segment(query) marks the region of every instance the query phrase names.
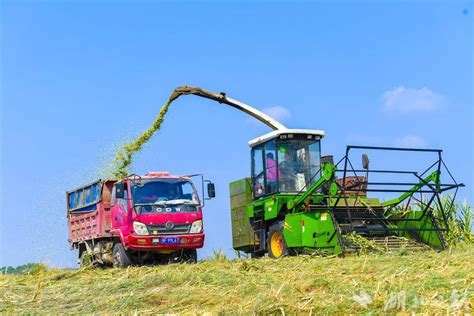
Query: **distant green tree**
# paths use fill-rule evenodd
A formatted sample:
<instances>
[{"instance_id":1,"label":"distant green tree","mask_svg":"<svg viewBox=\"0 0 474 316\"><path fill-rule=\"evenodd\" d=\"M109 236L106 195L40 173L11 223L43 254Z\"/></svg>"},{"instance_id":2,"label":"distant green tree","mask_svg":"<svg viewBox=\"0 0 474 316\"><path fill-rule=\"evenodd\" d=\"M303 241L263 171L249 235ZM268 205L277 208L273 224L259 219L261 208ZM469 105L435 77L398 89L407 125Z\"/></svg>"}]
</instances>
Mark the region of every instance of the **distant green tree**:
<instances>
[{"instance_id":1,"label":"distant green tree","mask_svg":"<svg viewBox=\"0 0 474 316\"><path fill-rule=\"evenodd\" d=\"M41 272L47 271L47 266L41 263L29 263L21 265L15 267L10 266L6 267L1 267L0 269L0 273L3 274L37 274Z\"/></svg>"}]
</instances>

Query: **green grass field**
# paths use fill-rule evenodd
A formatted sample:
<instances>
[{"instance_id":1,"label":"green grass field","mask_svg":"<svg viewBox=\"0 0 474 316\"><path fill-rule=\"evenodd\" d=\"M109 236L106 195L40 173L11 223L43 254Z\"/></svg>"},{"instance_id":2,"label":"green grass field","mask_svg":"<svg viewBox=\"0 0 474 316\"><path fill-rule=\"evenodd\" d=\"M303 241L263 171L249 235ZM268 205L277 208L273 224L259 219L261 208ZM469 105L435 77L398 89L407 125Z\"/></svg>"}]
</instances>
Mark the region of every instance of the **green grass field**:
<instances>
[{"instance_id":1,"label":"green grass field","mask_svg":"<svg viewBox=\"0 0 474 316\"><path fill-rule=\"evenodd\" d=\"M474 309L474 246L465 246L457 249L437 253L432 251L412 254L365 254L343 258L329 258L306 256L284 258L280 260L262 259L228 260L220 256L194 264L178 264L148 267L132 267L128 269L45 270L39 269L32 274L0 275L0 313L133 313L146 314L169 313L232 313L261 314L274 313L278 314L355 313L374 313L415 312L444 313L457 312L472 313Z\"/></svg>"}]
</instances>

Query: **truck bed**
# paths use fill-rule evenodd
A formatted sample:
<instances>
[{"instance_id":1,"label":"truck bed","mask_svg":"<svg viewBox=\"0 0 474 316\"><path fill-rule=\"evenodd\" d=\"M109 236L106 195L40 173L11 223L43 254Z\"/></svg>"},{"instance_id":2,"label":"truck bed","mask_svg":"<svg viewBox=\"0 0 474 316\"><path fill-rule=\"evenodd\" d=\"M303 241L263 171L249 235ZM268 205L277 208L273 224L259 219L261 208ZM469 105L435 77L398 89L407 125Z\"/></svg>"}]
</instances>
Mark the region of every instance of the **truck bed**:
<instances>
[{"instance_id":1,"label":"truck bed","mask_svg":"<svg viewBox=\"0 0 474 316\"><path fill-rule=\"evenodd\" d=\"M70 242L74 243L97 238L106 237L110 237L109 233L111 225L111 214L110 209L106 209L99 203L96 210L85 213L74 213L69 216L69 232Z\"/></svg>"},{"instance_id":2,"label":"truck bed","mask_svg":"<svg viewBox=\"0 0 474 316\"><path fill-rule=\"evenodd\" d=\"M110 237L111 221L111 212L110 208L111 190L112 186L115 181L110 180L98 181L67 193L68 205L68 216L69 240L71 248L74 248L74 245L83 241L99 238Z\"/></svg>"}]
</instances>

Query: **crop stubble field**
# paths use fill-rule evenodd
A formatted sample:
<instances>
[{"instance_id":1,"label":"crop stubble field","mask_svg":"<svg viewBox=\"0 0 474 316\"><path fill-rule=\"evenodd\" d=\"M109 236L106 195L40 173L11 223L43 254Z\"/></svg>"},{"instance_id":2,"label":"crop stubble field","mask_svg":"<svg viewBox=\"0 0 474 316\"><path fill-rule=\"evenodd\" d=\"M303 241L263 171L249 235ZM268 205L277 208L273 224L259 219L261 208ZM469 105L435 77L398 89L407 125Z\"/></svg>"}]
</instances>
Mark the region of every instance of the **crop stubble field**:
<instances>
[{"instance_id":1,"label":"crop stubble field","mask_svg":"<svg viewBox=\"0 0 474 316\"><path fill-rule=\"evenodd\" d=\"M419 312L440 313L453 312L472 313L474 302L474 270L472 262L474 255L474 246L465 246L454 250L439 252L432 251L410 254L365 254L343 258L329 258L309 256L290 257L279 260L263 259L243 259L229 260L221 256L193 264L177 264L148 267L131 267L127 269L40 270L27 275L0 275L0 313L138 313L142 314L171 313L234 313L257 314L275 313L280 314L315 313Z\"/></svg>"}]
</instances>

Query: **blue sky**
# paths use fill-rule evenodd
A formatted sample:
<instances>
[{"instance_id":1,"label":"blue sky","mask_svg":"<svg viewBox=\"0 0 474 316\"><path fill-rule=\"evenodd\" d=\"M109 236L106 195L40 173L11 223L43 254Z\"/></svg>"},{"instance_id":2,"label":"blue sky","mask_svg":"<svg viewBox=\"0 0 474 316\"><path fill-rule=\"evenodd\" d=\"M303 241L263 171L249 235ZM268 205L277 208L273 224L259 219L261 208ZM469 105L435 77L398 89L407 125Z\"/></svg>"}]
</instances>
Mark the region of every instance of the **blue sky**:
<instances>
[{"instance_id":1,"label":"blue sky","mask_svg":"<svg viewBox=\"0 0 474 316\"><path fill-rule=\"evenodd\" d=\"M443 148L446 162L457 179L468 185L460 194L472 204L473 196L473 6L469 1L413 2L290 2L187 2L179 4L169 2L61 1L1 1L1 133L0 266L42 261L55 266L75 266L76 254L68 249L65 213L65 191L92 180L100 174L114 156L116 148L148 127L175 86L190 84L214 91L226 91L229 96L270 112L290 127L320 129L327 132L322 144L323 153L341 157L347 144L414 146ZM206 256L219 247L231 254L228 183L250 174L248 140L270 130L231 108L206 100L186 95L173 104L160 132L148 143L132 167L135 173L167 169L177 174L202 172L216 183L218 197L207 204L205 212L207 243L200 256Z\"/></svg>"}]
</instances>

